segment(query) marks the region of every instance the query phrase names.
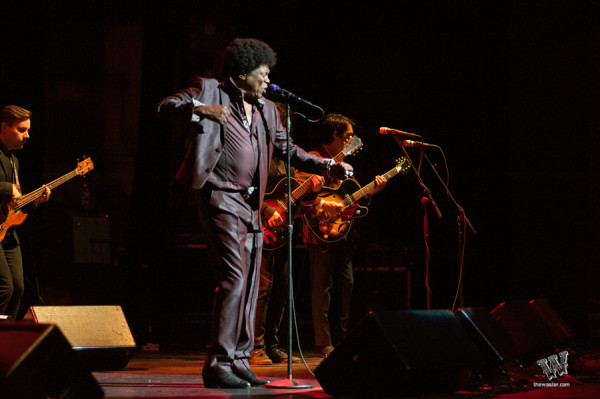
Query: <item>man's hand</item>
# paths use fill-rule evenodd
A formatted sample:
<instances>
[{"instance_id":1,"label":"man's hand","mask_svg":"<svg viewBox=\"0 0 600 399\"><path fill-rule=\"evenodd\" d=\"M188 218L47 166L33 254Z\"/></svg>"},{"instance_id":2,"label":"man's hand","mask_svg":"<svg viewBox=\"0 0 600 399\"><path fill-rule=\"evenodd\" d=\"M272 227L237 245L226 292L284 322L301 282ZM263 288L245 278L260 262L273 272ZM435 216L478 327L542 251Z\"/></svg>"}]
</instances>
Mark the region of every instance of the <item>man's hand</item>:
<instances>
[{"instance_id":1,"label":"man's hand","mask_svg":"<svg viewBox=\"0 0 600 399\"><path fill-rule=\"evenodd\" d=\"M340 215L343 210L343 206L339 202L333 201L325 201L321 206L324 211L331 216L336 216Z\"/></svg>"},{"instance_id":2,"label":"man's hand","mask_svg":"<svg viewBox=\"0 0 600 399\"><path fill-rule=\"evenodd\" d=\"M348 178L353 176L353 170L352 166L346 163L342 162L336 162L329 168L328 175L339 180L344 180Z\"/></svg>"},{"instance_id":3,"label":"man's hand","mask_svg":"<svg viewBox=\"0 0 600 399\"><path fill-rule=\"evenodd\" d=\"M378 174L375 178L374 183L374 190L370 193L373 194L374 194L380 191L385 188L387 181L383 176L379 175Z\"/></svg>"},{"instance_id":4,"label":"man's hand","mask_svg":"<svg viewBox=\"0 0 600 399\"><path fill-rule=\"evenodd\" d=\"M280 214L276 211L274 211L272 215L269 218L267 222L268 226L270 227L274 227L283 223L284 221Z\"/></svg>"},{"instance_id":5,"label":"man's hand","mask_svg":"<svg viewBox=\"0 0 600 399\"><path fill-rule=\"evenodd\" d=\"M311 179L312 189L313 192L317 192L321 191L325 181L323 177L318 175L312 175Z\"/></svg>"},{"instance_id":6,"label":"man's hand","mask_svg":"<svg viewBox=\"0 0 600 399\"><path fill-rule=\"evenodd\" d=\"M202 117L212 120L221 124L225 124L231 115L230 110L226 106L222 105L214 105L210 106L201 106L193 108L193 113Z\"/></svg>"},{"instance_id":7,"label":"man's hand","mask_svg":"<svg viewBox=\"0 0 600 399\"><path fill-rule=\"evenodd\" d=\"M45 190L41 197L39 197L32 202L36 205L38 205L48 201L51 193L51 190L46 186L45 185Z\"/></svg>"},{"instance_id":8,"label":"man's hand","mask_svg":"<svg viewBox=\"0 0 600 399\"><path fill-rule=\"evenodd\" d=\"M12 198L13 201L18 198L22 195L18 186L14 184L13 183Z\"/></svg>"},{"instance_id":9,"label":"man's hand","mask_svg":"<svg viewBox=\"0 0 600 399\"><path fill-rule=\"evenodd\" d=\"M271 206L266 203L263 203L263 207L261 211L262 219L265 220L268 227L274 227L278 225L283 223L284 221L282 217L275 208Z\"/></svg>"}]
</instances>

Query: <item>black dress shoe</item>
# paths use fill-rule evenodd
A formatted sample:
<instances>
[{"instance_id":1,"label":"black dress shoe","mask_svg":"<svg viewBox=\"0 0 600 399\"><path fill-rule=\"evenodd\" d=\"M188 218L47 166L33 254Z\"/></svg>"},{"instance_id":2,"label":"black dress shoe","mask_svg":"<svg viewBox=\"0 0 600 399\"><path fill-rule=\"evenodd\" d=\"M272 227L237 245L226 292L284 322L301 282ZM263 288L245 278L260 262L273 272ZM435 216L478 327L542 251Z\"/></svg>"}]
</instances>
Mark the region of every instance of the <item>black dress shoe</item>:
<instances>
[{"instance_id":1,"label":"black dress shoe","mask_svg":"<svg viewBox=\"0 0 600 399\"><path fill-rule=\"evenodd\" d=\"M203 381L205 387L210 388L248 388L252 385L246 380L242 379L237 376L232 372L215 372L211 367L205 367L202 372Z\"/></svg>"},{"instance_id":2,"label":"black dress shoe","mask_svg":"<svg viewBox=\"0 0 600 399\"><path fill-rule=\"evenodd\" d=\"M256 387L259 386L263 386L269 383L270 381L265 379L261 379L257 378L255 374L251 371L246 369L235 369L233 372L239 377L244 380L249 382L252 386Z\"/></svg>"}]
</instances>

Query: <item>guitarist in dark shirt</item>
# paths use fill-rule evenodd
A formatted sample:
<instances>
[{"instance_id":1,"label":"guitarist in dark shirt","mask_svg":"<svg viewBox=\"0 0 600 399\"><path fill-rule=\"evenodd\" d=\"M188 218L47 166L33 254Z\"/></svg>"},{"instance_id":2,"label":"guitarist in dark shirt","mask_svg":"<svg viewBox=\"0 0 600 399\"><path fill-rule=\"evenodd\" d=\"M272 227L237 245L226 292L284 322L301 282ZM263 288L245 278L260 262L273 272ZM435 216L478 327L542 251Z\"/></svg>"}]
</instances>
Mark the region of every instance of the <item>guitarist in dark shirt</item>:
<instances>
[{"instance_id":1,"label":"guitarist in dark shirt","mask_svg":"<svg viewBox=\"0 0 600 399\"><path fill-rule=\"evenodd\" d=\"M18 177L19 163L13 152L22 148L29 137L29 132L31 125L31 112L18 106L8 105L0 110L0 205L2 209L0 222L4 223L8 215L10 205L13 200L21 196ZM0 244L0 315L5 315L15 319L17 316L24 291L24 282L21 251L18 238L14 229L10 229ZM34 205L48 201L51 191L46 187L45 193L34 201Z\"/></svg>"},{"instance_id":2,"label":"guitarist in dark shirt","mask_svg":"<svg viewBox=\"0 0 600 399\"><path fill-rule=\"evenodd\" d=\"M304 222L303 227L303 238L308 247L310 267L312 311L315 345L314 351L317 356L327 357L333 350L335 345L345 339L350 310L350 303L353 286L352 248L346 235L338 241L329 243L320 241L312 234ZM337 114L327 114L320 124L320 136L326 141L310 153L317 155L336 154L354 134L354 121L345 116ZM317 196L313 209L322 209L331 215L340 215L343 210L342 206L339 202L325 200ZM376 176L373 190L370 195L374 194L384 188L387 181L383 176ZM336 188L341 184L340 180L330 179L324 183L328 187ZM297 173L297 178L301 180L308 175L301 173Z\"/></svg>"}]
</instances>

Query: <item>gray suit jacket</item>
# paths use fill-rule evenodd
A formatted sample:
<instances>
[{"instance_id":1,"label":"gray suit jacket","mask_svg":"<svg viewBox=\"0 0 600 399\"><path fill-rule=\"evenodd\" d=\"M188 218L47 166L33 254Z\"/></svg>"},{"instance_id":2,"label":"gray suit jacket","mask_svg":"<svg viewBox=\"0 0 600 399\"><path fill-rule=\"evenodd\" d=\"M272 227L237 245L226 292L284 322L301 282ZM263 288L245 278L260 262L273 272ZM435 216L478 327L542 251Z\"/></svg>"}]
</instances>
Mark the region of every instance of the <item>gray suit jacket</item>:
<instances>
[{"instance_id":1,"label":"gray suit jacket","mask_svg":"<svg viewBox=\"0 0 600 399\"><path fill-rule=\"evenodd\" d=\"M217 80L211 79L199 78L192 87L183 90L160 101L158 105L158 111L159 115L173 121L189 123L195 136L189 146L177 174L177 180L194 189L199 189L203 187L210 173L216 165L223 149L225 139L221 125L216 122L206 119L200 119L193 115L193 106L206 105L216 105L220 104L230 107L231 101L229 93L237 89L231 81L221 85ZM286 144L287 136L286 131L282 124L276 105L271 101L265 99L261 110L265 123L258 123L259 134L267 134L266 146L261 153L260 166L260 204L263 201L270 161L274 152L282 159L286 159ZM329 166L329 162L322 158L312 155L292 143L290 143L290 156L293 166L310 173L325 174Z\"/></svg>"}]
</instances>

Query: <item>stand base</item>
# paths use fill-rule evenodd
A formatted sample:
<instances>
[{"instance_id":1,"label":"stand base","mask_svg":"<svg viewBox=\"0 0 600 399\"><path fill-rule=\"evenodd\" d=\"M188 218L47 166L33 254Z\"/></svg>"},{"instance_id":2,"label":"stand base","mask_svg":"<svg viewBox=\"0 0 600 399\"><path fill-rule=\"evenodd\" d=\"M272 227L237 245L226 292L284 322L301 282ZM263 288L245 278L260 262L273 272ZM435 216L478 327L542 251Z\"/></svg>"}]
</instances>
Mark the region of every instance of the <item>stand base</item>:
<instances>
[{"instance_id":1,"label":"stand base","mask_svg":"<svg viewBox=\"0 0 600 399\"><path fill-rule=\"evenodd\" d=\"M269 388L290 389L310 389L314 387L312 384L300 384L294 380L290 378L291 379L284 379L276 381L274 381L265 385L265 386Z\"/></svg>"}]
</instances>

